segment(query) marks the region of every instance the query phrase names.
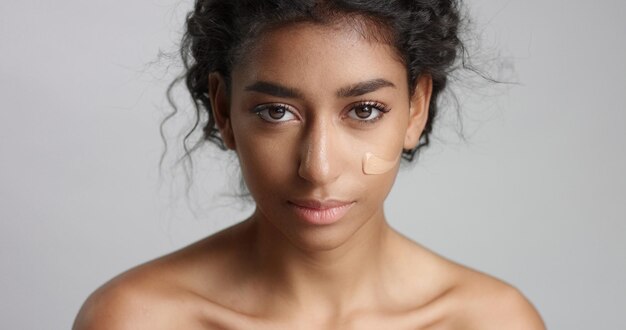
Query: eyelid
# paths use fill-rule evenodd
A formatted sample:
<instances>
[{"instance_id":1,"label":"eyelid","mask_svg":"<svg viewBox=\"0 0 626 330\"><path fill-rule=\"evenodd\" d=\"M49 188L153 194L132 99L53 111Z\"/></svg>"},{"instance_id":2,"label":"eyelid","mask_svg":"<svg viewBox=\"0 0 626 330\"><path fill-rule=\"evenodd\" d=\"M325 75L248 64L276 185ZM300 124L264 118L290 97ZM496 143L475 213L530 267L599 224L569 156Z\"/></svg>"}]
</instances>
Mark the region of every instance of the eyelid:
<instances>
[{"instance_id":1,"label":"eyelid","mask_svg":"<svg viewBox=\"0 0 626 330\"><path fill-rule=\"evenodd\" d=\"M288 113L296 119L299 119L299 116L296 111L294 111L292 106L286 104L280 103L267 103L263 104L260 104L252 108L251 112L257 114L260 118L268 123L273 124L279 124L288 122L294 119L283 120L283 118L277 119L268 119L264 118L261 114L263 111L267 111L272 108L279 108L285 111L285 113Z\"/></svg>"},{"instance_id":2,"label":"eyelid","mask_svg":"<svg viewBox=\"0 0 626 330\"><path fill-rule=\"evenodd\" d=\"M352 103L346 107L347 112L344 118L347 117L361 124L372 124L380 119L392 109L381 102L369 100L362 100ZM283 103L265 103L254 106L251 110L251 112L255 113L265 121L271 124L279 124L288 122L296 119L301 120L300 116L293 106ZM369 106L380 112L380 114L374 118L370 119L364 119L354 118L348 115L349 113L354 111L358 106ZM293 119L286 120L278 119L279 120L262 118L261 113L268 110L273 107L280 108L295 118Z\"/></svg>"},{"instance_id":3,"label":"eyelid","mask_svg":"<svg viewBox=\"0 0 626 330\"><path fill-rule=\"evenodd\" d=\"M392 109L381 102L368 100L363 100L351 104L346 108L348 109L347 114L353 111L360 106L369 106L375 109L381 113L377 117L370 119L363 119L353 118L348 115L347 116L360 124L372 124L380 120L387 113Z\"/></svg>"}]
</instances>

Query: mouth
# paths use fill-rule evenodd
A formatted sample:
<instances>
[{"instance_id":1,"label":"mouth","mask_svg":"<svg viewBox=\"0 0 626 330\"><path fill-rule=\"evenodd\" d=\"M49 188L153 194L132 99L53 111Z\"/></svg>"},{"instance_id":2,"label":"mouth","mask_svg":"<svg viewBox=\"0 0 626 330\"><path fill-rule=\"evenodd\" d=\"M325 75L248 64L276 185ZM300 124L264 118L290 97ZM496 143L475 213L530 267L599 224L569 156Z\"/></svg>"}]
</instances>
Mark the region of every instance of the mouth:
<instances>
[{"instance_id":1,"label":"mouth","mask_svg":"<svg viewBox=\"0 0 626 330\"><path fill-rule=\"evenodd\" d=\"M297 216L306 223L316 225L328 225L339 221L349 210L353 206L355 202L353 201L329 200L322 200L307 199L305 200L292 200L288 201L288 204Z\"/></svg>"}]
</instances>

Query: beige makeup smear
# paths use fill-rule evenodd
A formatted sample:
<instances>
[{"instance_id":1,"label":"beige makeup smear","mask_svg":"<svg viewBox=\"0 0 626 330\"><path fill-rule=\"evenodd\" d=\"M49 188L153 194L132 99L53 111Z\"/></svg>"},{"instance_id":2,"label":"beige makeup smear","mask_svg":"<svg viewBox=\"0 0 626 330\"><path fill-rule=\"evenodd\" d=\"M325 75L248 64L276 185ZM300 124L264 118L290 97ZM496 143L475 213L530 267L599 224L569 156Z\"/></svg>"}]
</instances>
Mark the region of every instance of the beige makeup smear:
<instances>
[{"instance_id":1,"label":"beige makeup smear","mask_svg":"<svg viewBox=\"0 0 626 330\"><path fill-rule=\"evenodd\" d=\"M387 160L379 157L370 152L366 152L363 158L362 164L363 172L370 175L378 174L382 174L387 172L394 168L400 156L393 160Z\"/></svg>"}]
</instances>

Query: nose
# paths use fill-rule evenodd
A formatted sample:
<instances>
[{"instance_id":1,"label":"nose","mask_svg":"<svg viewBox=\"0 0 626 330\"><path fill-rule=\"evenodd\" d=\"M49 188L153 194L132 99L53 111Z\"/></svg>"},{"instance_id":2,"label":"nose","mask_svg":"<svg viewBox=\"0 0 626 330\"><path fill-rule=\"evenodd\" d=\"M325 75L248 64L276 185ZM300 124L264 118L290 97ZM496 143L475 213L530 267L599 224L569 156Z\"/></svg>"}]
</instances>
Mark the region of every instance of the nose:
<instances>
[{"instance_id":1,"label":"nose","mask_svg":"<svg viewBox=\"0 0 626 330\"><path fill-rule=\"evenodd\" d=\"M336 135L332 124L322 120L318 120L307 128L301 145L300 156L300 162L298 172L299 176L308 181L317 185L324 185L335 181L339 176L341 170L339 167L340 162L338 148L340 144L336 139Z\"/></svg>"}]
</instances>

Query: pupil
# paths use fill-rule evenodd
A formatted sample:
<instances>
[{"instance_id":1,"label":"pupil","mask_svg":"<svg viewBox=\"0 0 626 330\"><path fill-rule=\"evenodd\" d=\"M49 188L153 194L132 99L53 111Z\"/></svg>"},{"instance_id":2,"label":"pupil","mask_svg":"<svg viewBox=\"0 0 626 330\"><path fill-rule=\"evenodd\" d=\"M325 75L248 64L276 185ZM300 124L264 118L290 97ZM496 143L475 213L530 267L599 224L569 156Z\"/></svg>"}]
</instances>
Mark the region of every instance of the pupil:
<instances>
[{"instance_id":1,"label":"pupil","mask_svg":"<svg viewBox=\"0 0 626 330\"><path fill-rule=\"evenodd\" d=\"M269 114L271 118L276 119L280 119L284 116L285 112L285 110L281 108L277 107L273 107L269 109Z\"/></svg>"},{"instance_id":2,"label":"pupil","mask_svg":"<svg viewBox=\"0 0 626 330\"><path fill-rule=\"evenodd\" d=\"M370 116L372 111L370 107L368 106L362 106L364 107L359 107L356 111L357 116L364 119L369 117Z\"/></svg>"}]
</instances>

